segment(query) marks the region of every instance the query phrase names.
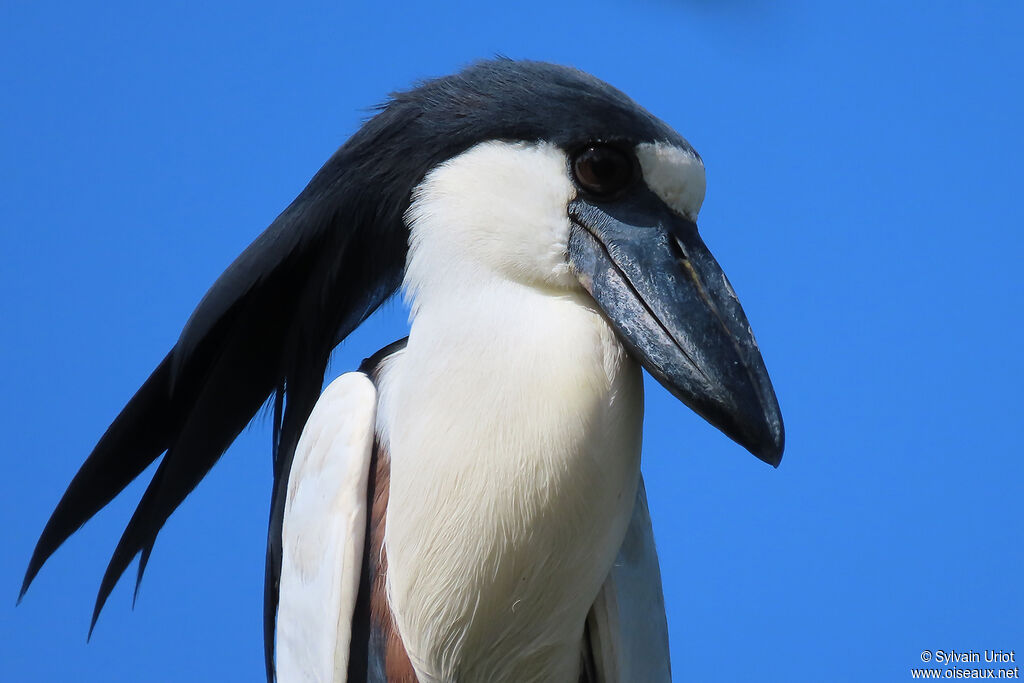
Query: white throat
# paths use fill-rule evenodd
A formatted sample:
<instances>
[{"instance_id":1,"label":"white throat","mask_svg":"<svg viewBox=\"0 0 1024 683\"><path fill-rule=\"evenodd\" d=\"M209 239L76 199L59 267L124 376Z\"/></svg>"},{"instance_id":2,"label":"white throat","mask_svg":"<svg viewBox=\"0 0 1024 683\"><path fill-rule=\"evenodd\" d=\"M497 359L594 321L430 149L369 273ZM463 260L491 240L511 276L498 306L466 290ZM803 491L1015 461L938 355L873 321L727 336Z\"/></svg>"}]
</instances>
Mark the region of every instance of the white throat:
<instances>
[{"instance_id":1,"label":"white throat","mask_svg":"<svg viewBox=\"0 0 1024 683\"><path fill-rule=\"evenodd\" d=\"M421 681L570 681L577 677L585 618L619 548L631 513L638 479L643 404L641 370L626 354L608 324L564 266L568 226L564 206L573 193L562 152L549 146L487 143L433 171L416 192L409 219L413 232L406 283L415 314L407 349L385 366L382 377L378 429L391 454L390 501L386 532L389 600L400 635Z\"/></svg>"}]
</instances>

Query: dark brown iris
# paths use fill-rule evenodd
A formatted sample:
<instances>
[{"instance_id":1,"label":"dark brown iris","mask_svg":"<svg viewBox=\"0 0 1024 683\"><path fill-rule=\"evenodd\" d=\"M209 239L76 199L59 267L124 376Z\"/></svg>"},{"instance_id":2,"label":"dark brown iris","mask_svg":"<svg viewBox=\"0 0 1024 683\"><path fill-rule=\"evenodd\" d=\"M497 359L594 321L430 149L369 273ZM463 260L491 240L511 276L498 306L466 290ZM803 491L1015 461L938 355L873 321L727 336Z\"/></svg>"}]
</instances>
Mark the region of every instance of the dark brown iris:
<instances>
[{"instance_id":1,"label":"dark brown iris","mask_svg":"<svg viewBox=\"0 0 1024 683\"><path fill-rule=\"evenodd\" d=\"M577 184L586 192L597 197L608 197L620 192L633 182L635 171L635 165L632 158L620 149L609 145L593 145L585 148L575 156L572 165Z\"/></svg>"}]
</instances>

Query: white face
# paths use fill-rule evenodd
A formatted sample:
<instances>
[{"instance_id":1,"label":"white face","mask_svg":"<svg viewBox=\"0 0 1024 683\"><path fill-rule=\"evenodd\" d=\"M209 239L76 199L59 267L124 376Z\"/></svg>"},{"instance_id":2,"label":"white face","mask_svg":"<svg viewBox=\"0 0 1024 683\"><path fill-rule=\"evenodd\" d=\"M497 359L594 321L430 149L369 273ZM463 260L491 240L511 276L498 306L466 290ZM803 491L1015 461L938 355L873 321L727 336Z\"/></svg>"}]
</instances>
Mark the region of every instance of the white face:
<instances>
[{"instance_id":1,"label":"white face","mask_svg":"<svg viewBox=\"0 0 1024 683\"><path fill-rule=\"evenodd\" d=\"M567 153L553 144L493 141L479 144L432 170L415 190L405 220L412 230L405 282L406 293L416 307L436 292L445 297L494 277L533 287L578 290L581 286L568 265L567 246L570 230L568 204L578 195ZM633 149L645 183L674 211L694 221L705 195L704 164L690 151L664 143L643 143Z\"/></svg>"}]
</instances>

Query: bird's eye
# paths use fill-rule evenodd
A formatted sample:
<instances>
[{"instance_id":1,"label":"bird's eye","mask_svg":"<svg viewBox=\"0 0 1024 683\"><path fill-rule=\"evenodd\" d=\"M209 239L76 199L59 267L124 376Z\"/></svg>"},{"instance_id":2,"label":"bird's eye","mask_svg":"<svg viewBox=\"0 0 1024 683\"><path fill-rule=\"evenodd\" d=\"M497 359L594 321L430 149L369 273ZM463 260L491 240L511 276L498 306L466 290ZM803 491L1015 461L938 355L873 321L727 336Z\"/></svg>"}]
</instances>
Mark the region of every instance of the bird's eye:
<instances>
[{"instance_id":1,"label":"bird's eye","mask_svg":"<svg viewBox=\"0 0 1024 683\"><path fill-rule=\"evenodd\" d=\"M573 172L577 183L581 189L598 197L608 197L627 187L634 179L636 166L632 158L618 148L606 145L593 145L585 148L576 155L572 163Z\"/></svg>"}]
</instances>

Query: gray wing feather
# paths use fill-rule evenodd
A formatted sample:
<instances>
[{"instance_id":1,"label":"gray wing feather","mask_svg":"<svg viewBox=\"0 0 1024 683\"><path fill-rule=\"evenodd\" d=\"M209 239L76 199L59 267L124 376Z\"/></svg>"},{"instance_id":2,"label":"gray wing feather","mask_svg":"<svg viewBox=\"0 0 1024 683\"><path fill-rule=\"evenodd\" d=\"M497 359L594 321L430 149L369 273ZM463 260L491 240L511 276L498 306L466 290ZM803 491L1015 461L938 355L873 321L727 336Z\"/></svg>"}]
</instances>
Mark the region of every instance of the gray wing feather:
<instances>
[{"instance_id":1,"label":"gray wing feather","mask_svg":"<svg viewBox=\"0 0 1024 683\"><path fill-rule=\"evenodd\" d=\"M644 485L641 479L632 516L625 539L610 573L601 589L588 617L588 629L597 683L626 683L643 681L647 683L667 683L671 681L668 634L660 571Z\"/></svg>"}]
</instances>

